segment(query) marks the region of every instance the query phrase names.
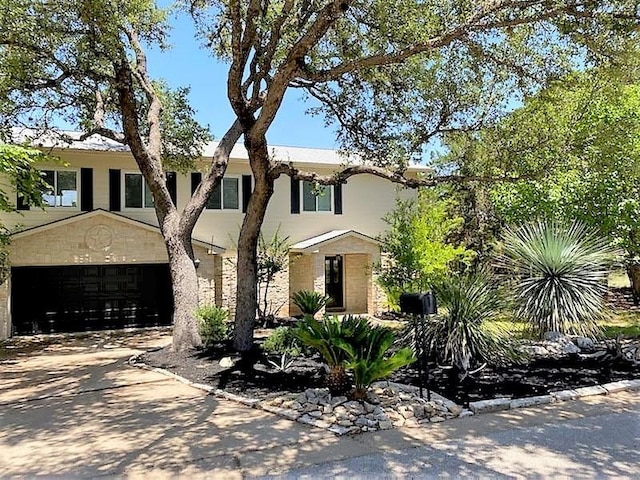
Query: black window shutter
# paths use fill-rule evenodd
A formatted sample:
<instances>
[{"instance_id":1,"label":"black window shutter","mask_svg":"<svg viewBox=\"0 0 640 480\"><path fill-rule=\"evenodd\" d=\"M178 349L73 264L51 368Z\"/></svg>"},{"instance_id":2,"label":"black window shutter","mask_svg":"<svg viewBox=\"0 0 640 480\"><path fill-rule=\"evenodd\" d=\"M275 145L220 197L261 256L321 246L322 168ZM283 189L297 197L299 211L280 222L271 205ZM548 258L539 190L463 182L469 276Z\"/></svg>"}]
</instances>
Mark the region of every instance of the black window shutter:
<instances>
[{"instance_id":1,"label":"black window shutter","mask_svg":"<svg viewBox=\"0 0 640 480\"><path fill-rule=\"evenodd\" d=\"M23 211L30 210L30 206L26 203L24 197L19 194L17 196L16 205L16 209L19 210Z\"/></svg>"},{"instance_id":2,"label":"black window shutter","mask_svg":"<svg viewBox=\"0 0 640 480\"><path fill-rule=\"evenodd\" d=\"M93 168L81 168L80 177L80 207L82 211L93 211Z\"/></svg>"},{"instance_id":3,"label":"black window shutter","mask_svg":"<svg viewBox=\"0 0 640 480\"><path fill-rule=\"evenodd\" d=\"M121 173L119 169L109 169L109 211L121 211Z\"/></svg>"},{"instance_id":4,"label":"black window shutter","mask_svg":"<svg viewBox=\"0 0 640 480\"><path fill-rule=\"evenodd\" d=\"M336 184L334 187L334 214L340 215L343 213L342 202L342 184Z\"/></svg>"},{"instance_id":5,"label":"black window shutter","mask_svg":"<svg viewBox=\"0 0 640 480\"><path fill-rule=\"evenodd\" d=\"M172 202L177 206L177 178L176 172L166 172L166 185L170 195Z\"/></svg>"},{"instance_id":6,"label":"black window shutter","mask_svg":"<svg viewBox=\"0 0 640 480\"><path fill-rule=\"evenodd\" d=\"M300 214L300 183L298 179L291 178L291 214Z\"/></svg>"},{"instance_id":7,"label":"black window shutter","mask_svg":"<svg viewBox=\"0 0 640 480\"><path fill-rule=\"evenodd\" d=\"M246 213L252 191L252 175L242 175L242 213Z\"/></svg>"},{"instance_id":8,"label":"black window shutter","mask_svg":"<svg viewBox=\"0 0 640 480\"><path fill-rule=\"evenodd\" d=\"M191 175L191 192L192 196L198 186L201 182L202 178L202 174L199 172L192 172Z\"/></svg>"}]
</instances>

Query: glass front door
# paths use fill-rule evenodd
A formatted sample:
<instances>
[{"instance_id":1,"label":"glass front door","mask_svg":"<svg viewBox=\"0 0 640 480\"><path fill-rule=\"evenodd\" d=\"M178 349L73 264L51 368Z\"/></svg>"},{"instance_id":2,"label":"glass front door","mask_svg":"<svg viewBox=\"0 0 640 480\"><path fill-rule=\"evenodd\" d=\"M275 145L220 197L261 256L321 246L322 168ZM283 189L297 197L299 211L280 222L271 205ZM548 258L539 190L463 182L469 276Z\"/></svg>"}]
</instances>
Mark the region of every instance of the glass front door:
<instances>
[{"instance_id":1,"label":"glass front door","mask_svg":"<svg viewBox=\"0 0 640 480\"><path fill-rule=\"evenodd\" d=\"M330 299L327 305L326 310L344 310L343 285L343 259L341 255L325 257L325 293Z\"/></svg>"}]
</instances>

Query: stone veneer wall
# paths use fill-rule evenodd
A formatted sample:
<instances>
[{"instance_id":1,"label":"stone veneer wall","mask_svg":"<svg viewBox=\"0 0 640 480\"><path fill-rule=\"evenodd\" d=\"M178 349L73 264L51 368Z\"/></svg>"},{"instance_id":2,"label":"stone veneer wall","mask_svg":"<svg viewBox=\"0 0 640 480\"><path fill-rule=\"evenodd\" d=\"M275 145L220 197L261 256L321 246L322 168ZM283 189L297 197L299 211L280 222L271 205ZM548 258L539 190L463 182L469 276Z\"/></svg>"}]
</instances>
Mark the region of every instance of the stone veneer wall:
<instances>
[{"instance_id":1,"label":"stone veneer wall","mask_svg":"<svg viewBox=\"0 0 640 480\"><path fill-rule=\"evenodd\" d=\"M220 295L217 304L227 309L231 319L235 314L237 284L237 254L234 252L221 258L221 269L220 282L221 288L219 289ZM273 307L277 309L276 316L289 316L289 265L285 265L285 268L277 274L274 280L269 286L269 301Z\"/></svg>"},{"instance_id":2,"label":"stone veneer wall","mask_svg":"<svg viewBox=\"0 0 640 480\"><path fill-rule=\"evenodd\" d=\"M314 285L313 266L313 258L311 254L292 253L290 255L289 268L289 289L290 295L301 290L312 290ZM298 315L302 313L298 307L289 299L289 315Z\"/></svg>"},{"instance_id":3,"label":"stone veneer wall","mask_svg":"<svg viewBox=\"0 0 640 480\"><path fill-rule=\"evenodd\" d=\"M237 256L234 254L230 255L224 255L221 259L221 296L219 305L225 308L229 311L229 318L233 318L235 314L237 275Z\"/></svg>"},{"instance_id":4,"label":"stone veneer wall","mask_svg":"<svg viewBox=\"0 0 640 480\"><path fill-rule=\"evenodd\" d=\"M345 296L345 303L346 311L350 313L373 313L373 304L369 309L370 299L372 298L371 285L371 267L368 254L350 254L344 256L344 274Z\"/></svg>"}]
</instances>

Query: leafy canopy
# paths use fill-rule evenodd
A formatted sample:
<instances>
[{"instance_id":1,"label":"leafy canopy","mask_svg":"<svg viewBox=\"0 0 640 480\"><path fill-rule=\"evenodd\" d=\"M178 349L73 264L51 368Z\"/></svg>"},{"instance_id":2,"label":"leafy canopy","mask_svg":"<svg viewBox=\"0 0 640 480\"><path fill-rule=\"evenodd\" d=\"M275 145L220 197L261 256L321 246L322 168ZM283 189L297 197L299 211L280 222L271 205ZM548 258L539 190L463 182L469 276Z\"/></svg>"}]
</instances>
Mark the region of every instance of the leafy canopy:
<instances>
[{"instance_id":1,"label":"leafy canopy","mask_svg":"<svg viewBox=\"0 0 640 480\"><path fill-rule=\"evenodd\" d=\"M419 190L417 200L397 200L395 209L385 216L384 220L388 225L388 229L380 238L382 245L382 251L388 258L379 267L379 282L392 297L402 291L422 291L429 288L432 283L446 275L458 266L469 262L473 256L473 252L449 242L451 238L462 226L462 217L455 216L452 201L439 198L439 193L432 189Z\"/></svg>"},{"instance_id":2,"label":"leafy canopy","mask_svg":"<svg viewBox=\"0 0 640 480\"><path fill-rule=\"evenodd\" d=\"M11 127L21 126L41 131L50 129L63 123L83 132L96 132L123 143L129 142L123 134L123 122L118 87L124 80L118 77L118 69L124 64L139 64L146 61L143 48L152 46L165 47L169 28L169 11L158 7L153 0L112 1L108 0L71 0L63 2L17 0L3 3L0 12L0 133L6 140L12 136ZM136 122L143 137L149 138L151 132L149 121L150 102L146 89L151 89L163 103L160 121L163 160L171 169L186 170L199 155L202 145L211 139L207 129L197 124L188 101L189 88L171 89L162 81L147 81L141 75L134 75L132 88L138 104L128 120Z\"/></svg>"}]
</instances>

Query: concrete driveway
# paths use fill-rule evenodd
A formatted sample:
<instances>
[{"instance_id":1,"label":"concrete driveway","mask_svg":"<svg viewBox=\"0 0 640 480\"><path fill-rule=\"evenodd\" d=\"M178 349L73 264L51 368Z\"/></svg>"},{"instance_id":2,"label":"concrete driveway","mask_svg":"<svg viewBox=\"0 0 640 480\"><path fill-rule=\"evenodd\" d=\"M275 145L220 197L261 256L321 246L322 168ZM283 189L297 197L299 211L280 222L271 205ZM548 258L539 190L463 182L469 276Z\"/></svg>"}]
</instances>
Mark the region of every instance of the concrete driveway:
<instances>
[{"instance_id":1,"label":"concrete driveway","mask_svg":"<svg viewBox=\"0 0 640 480\"><path fill-rule=\"evenodd\" d=\"M32 477L37 475L70 477L225 478L272 476L278 478L412 478L431 477L582 478L615 477L640 478L640 400L637 393L627 393L455 420L419 429L402 429L343 438L260 411L207 395L157 373L136 369L125 364L129 356L142 349L170 342L168 335L154 332L118 340L58 342L46 348L0 359L0 477Z\"/></svg>"}]
</instances>

